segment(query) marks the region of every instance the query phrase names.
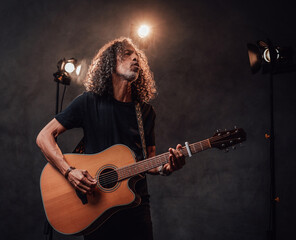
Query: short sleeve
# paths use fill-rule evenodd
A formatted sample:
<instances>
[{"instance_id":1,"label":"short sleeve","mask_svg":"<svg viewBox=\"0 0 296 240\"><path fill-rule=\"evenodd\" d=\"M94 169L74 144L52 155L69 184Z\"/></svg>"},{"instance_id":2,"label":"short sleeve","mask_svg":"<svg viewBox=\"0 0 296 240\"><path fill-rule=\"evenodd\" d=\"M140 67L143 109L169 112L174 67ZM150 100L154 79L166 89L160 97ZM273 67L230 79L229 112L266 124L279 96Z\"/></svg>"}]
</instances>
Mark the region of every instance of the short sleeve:
<instances>
[{"instance_id":1,"label":"short sleeve","mask_svg":"<svg viewBox=\"0 0 296 240\"><path fill-rule=\"evenodd\" d=\"M84 106L86 101L85 100L86 95L84 93L73 100L67 108L60 113L55 116L56 120L67 129L70 130L68 129L83 127L83 126Z\"/></svg>"}]
</instances>

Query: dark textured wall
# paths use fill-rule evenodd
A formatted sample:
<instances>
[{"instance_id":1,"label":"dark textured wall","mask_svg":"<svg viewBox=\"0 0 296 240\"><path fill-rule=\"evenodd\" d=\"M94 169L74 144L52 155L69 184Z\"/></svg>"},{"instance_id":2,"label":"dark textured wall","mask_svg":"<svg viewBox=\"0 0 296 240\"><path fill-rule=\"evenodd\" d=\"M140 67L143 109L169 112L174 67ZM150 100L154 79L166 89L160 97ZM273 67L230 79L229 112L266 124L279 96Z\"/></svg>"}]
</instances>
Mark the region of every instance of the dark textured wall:
<instances>
[{"instance_id":1,"label":"dark textured wall","mask_svg":"<svg viewBox=\"0 0 296 240\"><path fill-rule=\"evenodd\" d=\"M95 53L104 43L117 37L129 35L129 25L146 21L155 27L155 43L147 52L157 83L159 94L153 104L157 113L156 139L158 154L179 143L197 141L211 136L216 128L231 128L235 125L244 128L248 135L248 140L242 148L226 153L214 149L199 154L188 160L186 166L168 178L155 176L148 176L151 199L151 205L155 239L265 239L269 214L269 142L263 137L269 128L269 84L268 75L251 75L245 43L269 38L279 45L296 47L295 16L292 4L284 1L164 1L54 1L25 1L1 1L1 36L0 40L1 54L1 115L0 119L1 137L1 195L0 202L1 216L0 233L1 239L42 239L44 216L39 187L39 176L46 162L35 143L35 138L43 126L52 119L55 108L55 85L52 74L56 69L56 62L63 57L83 59L87 65ZM277 207L277 239L293 239L296 214L294 200L296 183L294 174L296 169L294 138L296 117L295 104L295 72L274 76L274 99L276 171L276 189L281 200ZM58 138L63 152L70 152L81 136L81 130L73 130ZM66 92L65 105L84 90L82 86L73 82ZM56 233L54 239L70 239Z\"/></svg>"}]
</instances>

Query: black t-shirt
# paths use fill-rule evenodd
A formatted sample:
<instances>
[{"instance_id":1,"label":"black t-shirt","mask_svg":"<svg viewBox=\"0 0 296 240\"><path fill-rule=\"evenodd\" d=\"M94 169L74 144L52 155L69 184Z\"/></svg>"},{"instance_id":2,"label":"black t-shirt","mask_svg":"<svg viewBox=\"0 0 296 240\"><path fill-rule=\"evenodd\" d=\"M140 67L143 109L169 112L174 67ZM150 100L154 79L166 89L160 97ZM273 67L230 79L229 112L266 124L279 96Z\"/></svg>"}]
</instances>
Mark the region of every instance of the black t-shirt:
<instances>
[{"instance_id":1,"label":"black t-shirt","mask_svg":"<svg viewBox=\"0 0 296 240\"><path fill-rule=\"evenodd\" d=\"M85 92L79 96L62 112L55 117L66 129L79 128L83 128L84 133L85 153L90 154L100 152L115 144L123 144L129 147L135 153L137 160L142 160L143 158L141 138L140 137L136 115L135 106L133 102L126 103L117 101L112 96L105 96L103 97L91 92ZM141 106L144 129L145 139L147 146L154 146L155 144L154 126L155 120L155 112L150 104L142 103ZM142 196L147 195L147 187L139 183L136 189Z\"/></svg>"}]
</instances>

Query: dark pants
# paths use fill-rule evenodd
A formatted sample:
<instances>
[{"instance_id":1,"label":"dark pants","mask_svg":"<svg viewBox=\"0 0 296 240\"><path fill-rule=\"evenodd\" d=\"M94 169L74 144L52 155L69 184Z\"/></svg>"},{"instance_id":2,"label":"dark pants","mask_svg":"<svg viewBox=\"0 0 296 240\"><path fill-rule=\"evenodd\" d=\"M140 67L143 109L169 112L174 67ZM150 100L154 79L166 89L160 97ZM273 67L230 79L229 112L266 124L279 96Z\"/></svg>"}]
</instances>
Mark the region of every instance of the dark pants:
<instances>
[{"instance_id":1,"label":"dark pants","mask_svg":"<svg viewBox=\"0 0 296 240\"><path fill-rule=\"evenodd\" d=\"M119 240L117 239L142 240L153 240L152 222L151 221L150 208L148 204L144 204L146 205L141 205L137 207L124 210L120 211L115 214L102 225L99 229L88 235L84 236L84 240L101 240L106 239L110 240L114 239Z\"/></svg>"}]
</instances>

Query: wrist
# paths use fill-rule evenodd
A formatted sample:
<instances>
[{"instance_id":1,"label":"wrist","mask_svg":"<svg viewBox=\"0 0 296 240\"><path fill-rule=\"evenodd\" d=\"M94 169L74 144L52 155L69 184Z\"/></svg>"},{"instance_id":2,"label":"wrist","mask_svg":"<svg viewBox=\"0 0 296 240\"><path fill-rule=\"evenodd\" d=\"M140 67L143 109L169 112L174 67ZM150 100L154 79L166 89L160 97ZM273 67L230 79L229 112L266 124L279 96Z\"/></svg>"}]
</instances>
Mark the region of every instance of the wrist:
<instances>
[{"instance_id":1,"label":"wrist","mask_svg":"<svg viewBox=\"0 0 296 240\"><path fill-rule=\"evenodd\" d=\"M66 171L64 175L65 178L68 179L68 176L71 171L77 168L70 166Z\"/></svg>"},{"instance_id":2,"label":"wrist","mask_svg":"<svg viewBox=\"0 0 296 240\"><path fill-rule=\"evenodd\" d=\"M163 176L167 176L171 175L172 172L166 170L166 168L162 165L157 168L159 175Z\"/></svg>"}]
</instances>

